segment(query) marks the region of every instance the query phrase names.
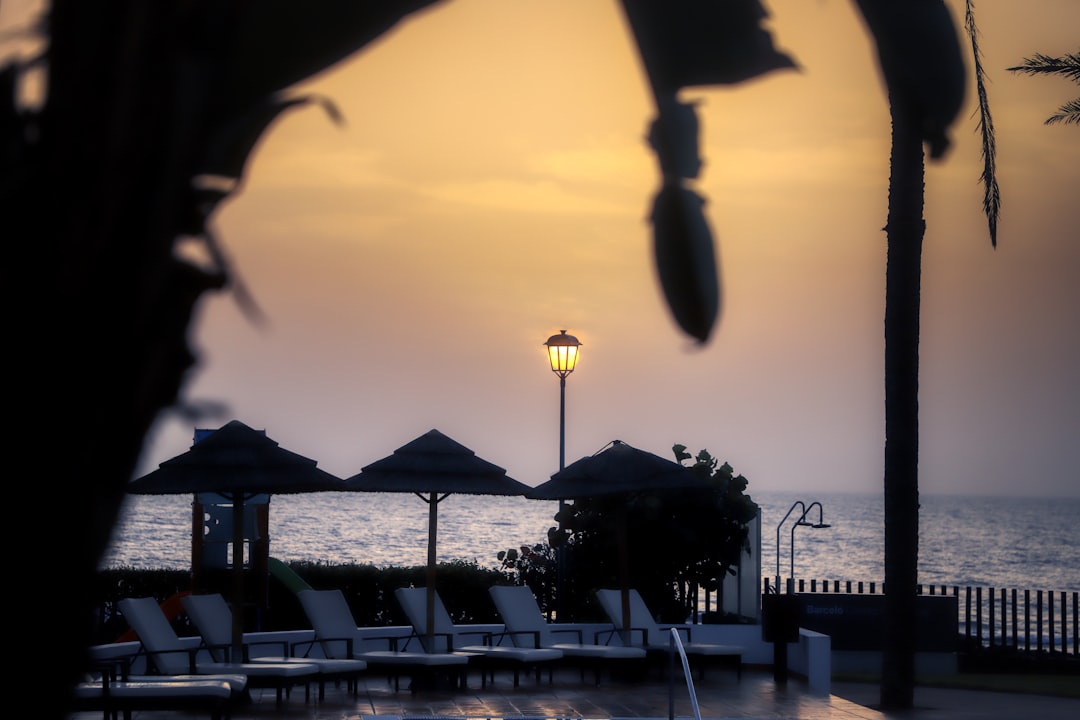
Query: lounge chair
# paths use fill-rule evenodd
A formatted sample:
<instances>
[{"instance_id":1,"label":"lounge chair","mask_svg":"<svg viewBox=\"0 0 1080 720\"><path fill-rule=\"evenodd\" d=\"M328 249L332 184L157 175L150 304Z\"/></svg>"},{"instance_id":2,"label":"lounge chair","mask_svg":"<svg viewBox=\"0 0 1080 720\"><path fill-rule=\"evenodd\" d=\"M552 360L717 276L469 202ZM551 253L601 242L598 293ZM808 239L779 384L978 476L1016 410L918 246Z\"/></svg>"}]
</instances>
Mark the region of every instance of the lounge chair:
<instances>
[{"instance_id":1,"label":"lounge chair","mask_svg":"<svg viewBox=\"0 0 1080 720\"><path fill-rule=\"evenodd\" d=\"M583 682L586 669L593 669L596 684L600 685L602 670L629 669L636 674L647 658L646 649L626 646L584 642L582 630L578 628L561 628L546 621L531 590L526 586L491 586L489 593L513 643L519 647L556 649L562 652L565 662L576 665L580 668ZM560 642L557 638L558 634L566 637L567 641Z\"/></svg>"},{"instance_id":2,"label":"lounge chair","mask_svg":"<svg viewBox=\"0 0 1080 720\"><path fill-rule=\"evenodd\" d=\"M125 720L130 720L135 712L150 711L160 712L189 711L203 711L208 713L211 720L221 720L228 715L228 709L232 694L231 686L225 681L188 679L181 681L164 680L154 681L104 681L97 679L79 683L75 686L73 705L76 712L101 711L105 720L116 717L117 713L122 713Z\"/></svg>"},{"instance_id":3,"label":"lounge chair","mask_svg":"<svg viewBox=\"0 0 1080 720\"><path fill-rule=\"evenodd\" d=\"M426 653L422 649L408 650L409 636L366 636L360 632L344 595L340 589L325 590L302 590L297 596L314 631L315 641L327 658L352 658L364 660L372 672L385 672L394 682L395 690L399 688L400 675L411 675L414 692L439 673L447 674L457 686L464 686L469 656L451 653Z\"/></svg>"},{"instance_id":4,"label":"lounge chair","mask_svg":"<svg viewBox=\"0 0 1080 720\"><path fill-rule=\"evenodd\" d=\"M547 667L550 680L554 664L563 658L563 651L553 648L518 646L507 636L486 631L467 630L454 624L438 593L434 594L434 625L432 635L428 636L427 619L427 589L423 587L397 588L394 595L408 617L415 633L422 643L430 642L435 646L425 648L439 652L458 652L474 657L483 670L483 687L487 684L488 679L496 668L503 667L513 670L514 688L519 687L521 669L535 670L538 680L543 668Z\"/></svg>"},{"instance_id":5,"label":"lounge chair","mask_svg":"<svg viewBox=\"0 0 1080 720\"><path fill-rule=\"evenodd\" d=\"M723 661L734 664L741 680L743 647L723 644L696 642L692 638L693 624L660 624L655 621L637 590L629 589L630 620L629 628L624 629L621 589L600 589L595 592L598 601L619 635L623 637L623 643L643 648L652 656L667 656L671 651L670 629L674 628L678 630L688 661L698 667L699 678L704 678L704 667L707 661Z\"/></svg>"},{"instance_id":6,"label":"lounge chair","mask_svg":"<svg viewBox=\"0 0 1080 720\"><path fill-rule=\"evenodd\" d=\"M176 676L184 675L237 674L247 676L248 687L271 688L276 690L277 704L281 704L284 696L292 687L303 685L307 697L308 683L318 680L319 669L316 665L303 663L239 662L223 662L212 659L205 647L187 647L171 626L168 619L154 598L124 598L118 602L118 608L138 637L144 655L157 674Z\"/></svg>"},{"instance_id":7,"label":"lounge chair","mask_svg":"<svg viewBox=\"0 0 1080 720\"><path fill-rule=\"evenodd\" d=\"M121 712L125 720L131 720L133 713L145 711L156 712L175 711L206 712L211 720L222 720L230 715L231 703L244 696L247 679L242 675L131 676L127 672L128 658L120 658L113 662L100 663L97 670L89 673L74 687L72 708L76 712L98 711L103 713L104 720L114 720Z\"/></svg>"},{"instance_id":8,"label":"lounge chair","mask_svg":"<svg viewBox=\"0 0 1080 720\"><path fill-rule=\"evenodd\" d=\"M355 697L358 693L359 679L366 671L367 663L360 659L311 657L310 653L302 657L292 655L292 649L286 640L262 640L254 643L244 640L242 662L298 663L311 664L318 666L319 700L325 699L325 682L344 680ZM204 643L214 660L224 662L231 650L232 612L222 594L185 595L181 601L189 618L200 634ZM272 653L274 648L280 648L276 654L267 654L268 647Z\"/></svg>"}]
</instances>

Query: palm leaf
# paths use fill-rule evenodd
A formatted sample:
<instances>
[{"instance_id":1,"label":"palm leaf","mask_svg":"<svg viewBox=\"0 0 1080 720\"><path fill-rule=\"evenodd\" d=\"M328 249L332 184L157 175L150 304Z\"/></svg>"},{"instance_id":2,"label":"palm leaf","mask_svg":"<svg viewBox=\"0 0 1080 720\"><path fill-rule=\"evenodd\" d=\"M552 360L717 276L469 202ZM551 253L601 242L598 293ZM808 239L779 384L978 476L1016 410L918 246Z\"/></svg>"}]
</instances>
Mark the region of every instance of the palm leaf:
<instances>
[{"instance_id":1,"label":"palm leaf","mask_svg":"<svg viewBox=\"0 0 1080 720\"><path fill-rule=\"evenodd\" d=\"M1060 58L1052 57L1038 53L1029 58L1025 58L1022 65L1007 68L1011 71L1029 75L1046 74L1058 74L1066 76L1076 82L1080 82L1080 54L1067 54Z\"/></svg>"},{"instance_id":2,"label":"palm leaf","mask_svg":"<svg viewBox=\"0 0 1080 720\"><path fill-rule=\"evenodd\" d=\"M1044 123L1049 125L1061 122L1064 124L1075 124L1080 125L1080 98L1068 102L1060 108L1058 112L1048 118Z\"/></svg>"},{"instance_id":3,"label":"palm leaf","mask_svg":"<svg viewBox=\"0 0 1080 720\"><path fill-rule=\"evenodd\" d=\"M1080 84L1080 54L1066 54L1060 58L1051 57L1037 52L1033 57L1025 58L1022 65L1007 68L1011 71L1029 75L1050 74L1055 74L1064 76ZM1056 113L1045 120L1045 125L1050 125L1060 122L1064 124L1080 124L1080 98L1068 102L1060 108Z\"/></svg>"},{"instance_id":4,"label":"palm leaf","mask_svg":"<svg viewBox=\"0 0 1080 720\"><path fill-rule=\"evenodd\" d=\"M978 42L978 31L975 23L973 1L967 0L965 16L965 25L971 44L975 71L979 112L978 127L982 140L983 171L980 178L984 188L983 208L988 221L988 226L992 247L996 247L996 234L1001 205L1000 189L996 177L996 138L986 90L986 75L982 62L982 56Z\"/></svg>"}]
</instances>

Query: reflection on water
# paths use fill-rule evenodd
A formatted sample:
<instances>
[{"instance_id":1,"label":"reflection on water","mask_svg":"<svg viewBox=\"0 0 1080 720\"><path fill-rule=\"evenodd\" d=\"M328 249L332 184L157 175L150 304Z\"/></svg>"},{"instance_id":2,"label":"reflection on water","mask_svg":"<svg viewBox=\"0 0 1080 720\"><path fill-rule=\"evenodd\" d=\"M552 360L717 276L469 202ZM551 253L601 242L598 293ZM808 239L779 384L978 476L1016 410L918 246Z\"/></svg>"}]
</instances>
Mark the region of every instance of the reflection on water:
<instances>
[{"instance_id":1,"label":"reflection on water","mask_svg":"<svg viewBox=\"0 0 1080 720\"><path fill-rule=\"evenodd\" d=\"M919 581L924 584L971 585L1080 591L1080 523L1080 499L986 498L924 495L921 499ZM428 505L411 493L320 493L273 496L270 507L271 555L283 560L335 563L368 563L380 566L413 566L426 564ZM775 575L778 549L781 576L787 577L791 567L790 517L777 541L776 526L795 500L821 501L828 529L799 528L794 539L796 578L883 582L883 501L880 495L867 494L750 492L762 509L762 577ZM463 560L494 568L499 550L544 541L558 503L510 497L451 495L438 505L438 561ZM186 496L134 496L129 499L105 566L189 568L191 547L191 498Z\"/></svg>"}]
</instances>

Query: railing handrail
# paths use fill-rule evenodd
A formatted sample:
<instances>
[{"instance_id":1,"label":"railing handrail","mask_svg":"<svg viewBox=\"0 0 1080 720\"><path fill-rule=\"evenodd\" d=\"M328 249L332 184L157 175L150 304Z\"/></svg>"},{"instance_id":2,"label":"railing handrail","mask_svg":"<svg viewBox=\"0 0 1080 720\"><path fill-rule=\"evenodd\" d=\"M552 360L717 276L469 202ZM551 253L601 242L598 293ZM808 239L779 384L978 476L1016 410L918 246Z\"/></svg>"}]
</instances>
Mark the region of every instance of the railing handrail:
<instances>
[{"instance_id":1,"label":"railing handrail","mask_svg":"<svg viewBox=\"0 0 1080 720\"><path fill-rule=\"evenodd\" d=\"M680 657L684 675L691 702L695 720L701 720L700 710L687 657L678 629L673 627L669 629L670 634L669 649L672 661L669 671L669 720L675 720L674 701L674 658L676 654Z\"/></svg>"}]
</instances>

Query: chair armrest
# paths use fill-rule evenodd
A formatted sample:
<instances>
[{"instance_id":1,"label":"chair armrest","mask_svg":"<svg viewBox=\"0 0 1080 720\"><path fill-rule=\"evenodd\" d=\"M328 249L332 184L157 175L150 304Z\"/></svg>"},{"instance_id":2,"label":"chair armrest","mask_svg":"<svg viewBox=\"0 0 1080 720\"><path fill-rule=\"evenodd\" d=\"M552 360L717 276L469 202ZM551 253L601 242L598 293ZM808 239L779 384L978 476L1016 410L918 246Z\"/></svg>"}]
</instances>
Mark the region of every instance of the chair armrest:
<instances>
[{"instance_id":1,"label":"chair armrest","mask_svg":"<svg viewBox=\"0 0 1080 720\"><path fill-rule=\"evenodd\" d=\"M191 659L192 672L194 672L194 655L201 650L205 650L209 652L212 660L216 661L220 659L230 660L233 662L248 662L248 648L246 644L241 644L241 658L237 659L232 657L232 644L214 644L206 643L204 639L200 644L198 648L195 649Z\"/></svg>"},{"instance_id":2,"label":"chair armrest","mask_svg":"<svg viewBox=\"0 0 1080 720\"><path fill-rule=\"evenodd\" d=\"M424 640L426 636L415 632L406 640L406 648L409 641L416 638L426 652L439 652L454 653L454 633L434 633L429 636L433 639L440 638L445 640L446 646L445 650L436 651L426 647ZM474 632L469 634L483 634Z\"/></svg>"},{"instance_id":3,"label":"chair armrest","mask_svg":"<svg viewBox=\"0 0 1080 720\"><path fill-rule=\"evenodd\" d=\"M244 661L247 662L250 660L250 649L254 647L271 646L275 646L280 647L280 655L287 656L291 655L288 641L282 640L260 640L258 641L245 641L244 646Z\"/></svg>"},{"instance_id":4,"label":"chair armrest","mask_svg":"<svg viewBox=\"0 0 1080 720\"><path fill-rule=\"evenodd\" d=\"M200 645L200 646L188 648L180 648L173 650L161 650L152 652L146 649L145 646L140 646L139 650L128 656L128 669L134 661L140 657L145 658L147 666L147 673L152 674L165 675L161 668L157 666L154 660L154 656L171 655L182 654L188 656L188 673L193 674L197 674L196 661L198 653L207 649ZM124 678L127 676L125 671Z\"/></svg>"},{"instance_id":5,"label":"chair armrest","mask_svg":"<svg viewBox=\"0 0 1080 720\"><path fill-rule=\"evenodd\" d=\"M516 645L516 637L521 636L532 637L532 648L540 648L539 635L539 631L505 631L500 633L494 633L490 634L491 639L498 638L510 638L512 644Z\"/></svg>"},{"instance_id":6,"label":"chair armrest","mask_svg":"<svg viewBox=\"0 0 1080 720\"><path fill-rule=\"evenodd\" d=\"M319 637L312 640L296 641L289 646L290 650L289 654L296 657L298 649L302 647L306 648L301 657L308 657L315 644L319 644L323 647L323 651L327 658L338 657L335 653L327 652L326 648L329 643L345 643L345 657L352 658L354 655L354 638L350 636L348 637Z\"/></svg>"},{"instance_id":7,"label":"chair armrest","mask_svg":"<svg viewBox=\"0 0 1080 720\"><path fill-rule=\"evenodd\" d=\"M126 680L130 673L130 669L132 656L125 655L112 658L101 658L92 660L90 664L90 670L91 676L95 675L99 675L102 682L106 687L110 682ZM90 679L96 681L96 677Z\"/></svg>"},{"instance_id":8,"label":"chair armrest","mask_svg":"<svg viewBox=\"0 0 1080 720\"><path fill-rule=\"evenodd\" d=\"M566 628L558 629L549 627L549 631L553 634L567 634L567 633L575 635L579 644L583 643L583 634L581 628Z\"/></svg>"},{"instance_id":9,"label":"chair armrest","mask_svg":"<svg viewBox=\"0 0 1080 720\"><path fill-rule=\"evenodd\" d=\"M616 634L628 633L628 635L624 641L628 645L633 645L633 638L635 633L641 633L642 644L647 644L648 632L646 628L616 628L614 626L608 629L597 631L594 638L595 644L600 644L609 645ZM606 636L606 641L602 643L600 641L601 636Z\"/></svg>"},{"instance_id":10,"label":"chair armrest","mask_svg":"<svg viewBox=\"0 0 1080 720\"><path fill-rule=\"evenodd\" d=\"M688 642L691 640L692 631L690 626L686 624L677 624L670 624L660 625L659 628L664 631L667 632L673 629L677 630L684 640Z\"/></svg>"},{"instance_id":11,"label":"chair armrest","mask_svg":"<svg viewBox=\"0 0 1080 720\"><path fill-rule=\"evenodd\" d=\"M462 638L473 636L479 636L481 644L490 645L489 641L493 633L486 631L475 630L473 631L456 631L453 635L436 633L436 637L443 636L452 638L455 635Z\"/></svg>"},{"instance_id":12,"label":"chair armrest","mask_svg":"<svg viewBox=\"0 0 1080 720\"><path fill-rule=\"evenodd\" d=\"M364 641L386 641L388 649L391 651L406 650L411 640L419 636L414 632L408 635L397 635L375 636L365 637ZM406 641L399 648L399 644L402 640Z\"/></svg>"},{"instance_id":13,"label":"chair armrest","mask_svg":"<svg viewBox=\"0 0 1080 720\"><path fill-rule=\"evenodd\" d=\"M504 640L509 639L509 646L518 647L515 638L519 636L527 636L532 638L532 648L537 649L540 647L539 642L539 631L504 631L496 633L484 633L484 644L487 646L502 646Z\"/></svg>"}]
</instances>

